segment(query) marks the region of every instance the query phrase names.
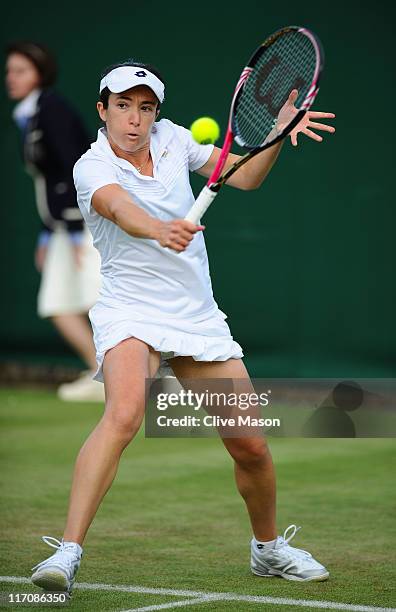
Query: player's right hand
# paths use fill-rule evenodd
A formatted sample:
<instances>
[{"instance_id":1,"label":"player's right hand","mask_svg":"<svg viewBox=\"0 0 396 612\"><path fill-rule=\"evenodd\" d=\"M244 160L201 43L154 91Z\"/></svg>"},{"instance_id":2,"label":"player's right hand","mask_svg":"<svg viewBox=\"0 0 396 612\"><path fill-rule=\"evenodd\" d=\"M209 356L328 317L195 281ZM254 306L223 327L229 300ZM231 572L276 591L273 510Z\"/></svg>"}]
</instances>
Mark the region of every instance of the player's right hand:
<instances>
[{"instance_id":1,"label":"player's right hand","mask_svg":"<svg viewBox=\"0 0 396 612\"><path fill-rule=\"evenodd\" d=\"M195 224L189 221L182 219L179 219L167 222L162 222L159 228L158 233L157 240L161 246L169 248L177 252L181 252L185 250L197 232L205 229L205 226Z\"/></svg>"}]
</instances>

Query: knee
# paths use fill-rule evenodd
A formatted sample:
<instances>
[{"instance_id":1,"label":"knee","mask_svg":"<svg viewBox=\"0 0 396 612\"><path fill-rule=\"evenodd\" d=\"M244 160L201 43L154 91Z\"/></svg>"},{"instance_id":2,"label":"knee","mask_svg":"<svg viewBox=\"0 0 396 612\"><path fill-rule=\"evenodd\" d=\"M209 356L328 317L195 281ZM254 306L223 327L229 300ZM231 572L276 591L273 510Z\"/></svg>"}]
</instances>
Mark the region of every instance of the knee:
<instances>
[{"instance_id":1,"label":"knee","mask_svg":"<svg viewBox=\"0 0 396 612\"><path fill-rule=\"evenodd\" d=\"M126 446L134 437L140 428L143 416L143 411L137 410L131 410L131 406L113 406L109 407L106 407L106 411L103 417L104 424L111 432L115 436Z\"/></svg>"},{"instance_id":2,"label":"knee","mask_svg":"<svg viewBox=\"0 0 396 612\"><path fill-rule=\"evenodd\" d=\"M271 460L270 452L267 444L265 440L260 440L245 438L236 440L229 451L237 465L245 469L255 469L261 467Z\"/></svg>"}]
</instances>

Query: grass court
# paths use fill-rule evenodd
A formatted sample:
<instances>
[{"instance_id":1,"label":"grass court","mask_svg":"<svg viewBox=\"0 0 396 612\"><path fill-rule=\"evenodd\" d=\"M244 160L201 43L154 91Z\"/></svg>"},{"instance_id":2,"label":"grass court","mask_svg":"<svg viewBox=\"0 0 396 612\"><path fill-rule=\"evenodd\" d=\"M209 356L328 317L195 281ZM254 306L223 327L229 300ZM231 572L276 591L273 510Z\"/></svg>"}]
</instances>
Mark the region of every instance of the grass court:
<instances>
[{"instance_id":1,"label":"grass court","mask_svg":"<svg viewBox=\"0 0 396 612\"><path fill-rule=\"evenodd\" d=\"M146 439L142 430L124 454L116 481L105 499L85 542L83 562L69 610L80 611L190 609L195 612L272 610L276 611L322 609L377 610L395 606L395 552L391 543L395 536L395 503L396 443L391 439L270 439L278 480L278 530L280 534L291 523L303 526L290 544L309 551L330 569L330 579L323 583L298 583L277 579L263 579L251 575L249 565L250 528L244 504L235 488L232 462L218 439ZM1 464L2 498L0 518L1 526L1 591L41 592L27 582L31 567L54 552L39 540L42 534L61 538L74 460L80 446L101 415L101 405L63 403L50 391L4 390L0 391L1 407Z\"/></svg>"}]
</instances>

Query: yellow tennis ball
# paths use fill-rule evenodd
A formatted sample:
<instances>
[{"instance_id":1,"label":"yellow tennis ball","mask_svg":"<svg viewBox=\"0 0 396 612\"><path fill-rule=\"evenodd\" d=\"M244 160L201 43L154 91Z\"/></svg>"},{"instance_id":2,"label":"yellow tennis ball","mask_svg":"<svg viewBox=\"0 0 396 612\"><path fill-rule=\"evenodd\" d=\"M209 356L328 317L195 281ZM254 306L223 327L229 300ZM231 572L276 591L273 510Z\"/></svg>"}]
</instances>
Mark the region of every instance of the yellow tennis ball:
<instances>
[{"instance_id":1,"label":"yellow tennis ball","mask_svg":"<svg viewBox=\"0 0 396 612\"><path fill-rule=\"evenodd\" d=\"M195 141L201 144L214 144L218 139L220 135L220 129L218 123L213 119L209 117L201 117L194 121L190 127L191 132L193 137Z\"/></svg>"}]
</instances>

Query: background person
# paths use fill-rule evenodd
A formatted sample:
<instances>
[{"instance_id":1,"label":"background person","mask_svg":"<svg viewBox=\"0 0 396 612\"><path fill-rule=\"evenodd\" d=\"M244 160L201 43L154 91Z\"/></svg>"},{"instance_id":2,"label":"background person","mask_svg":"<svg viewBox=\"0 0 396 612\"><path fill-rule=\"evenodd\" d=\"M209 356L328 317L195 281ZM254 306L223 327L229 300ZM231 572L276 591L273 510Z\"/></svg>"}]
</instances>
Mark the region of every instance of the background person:
<instances>
[{"instance_id":1,"label":"background person","mask_svg":"<svg viewBox=\"0 0 396 612\"><path fill-rule=\"evenodd\" d=\"M85 363L88 369L74 382L61 385L58 390L59 398L66 400L103 400L103 386L92 380L92 371L96 370L95 351L92 338L92 330L86 315L89 309L96 301L100 284L100 259L78 209L72 174L73 167L78 158L89 148L90 138L78 114L72 106L52 88L57 77L57 67L53 56L45 46L31 41L9 43L6 49L6 86L9 97L18 103L13 110L13 117L21 133L23 157L27 170L34 180L37 208L42 224L35 253L35 264L42 277L38 297L38 315L43 318L49 318L64 339Z\"/></svg>"}]
</instances>

